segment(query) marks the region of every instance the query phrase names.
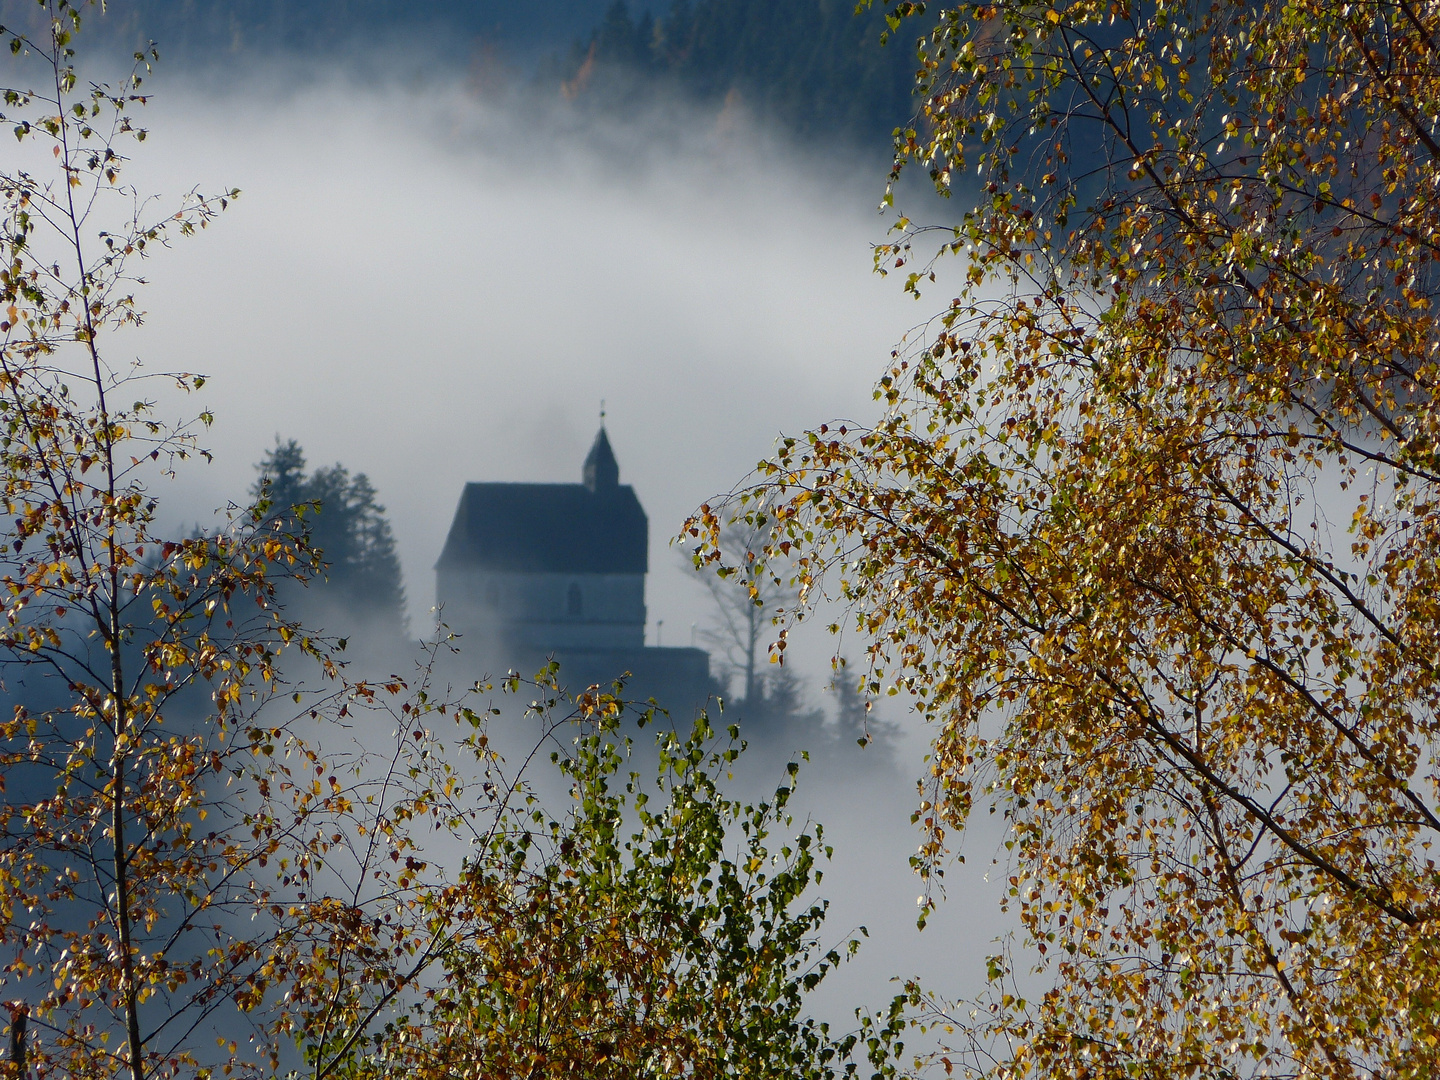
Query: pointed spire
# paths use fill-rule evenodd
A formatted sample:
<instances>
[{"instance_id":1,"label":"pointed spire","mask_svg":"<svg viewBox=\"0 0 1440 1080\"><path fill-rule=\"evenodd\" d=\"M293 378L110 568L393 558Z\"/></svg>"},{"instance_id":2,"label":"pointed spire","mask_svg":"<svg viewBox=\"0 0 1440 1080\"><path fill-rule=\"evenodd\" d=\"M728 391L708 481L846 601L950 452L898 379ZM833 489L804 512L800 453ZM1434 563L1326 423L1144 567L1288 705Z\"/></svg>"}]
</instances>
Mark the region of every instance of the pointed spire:
<instances>
[{"instance_id":1,"label":"pointed spire","mask_svg":"<svg viewBox=\"0 0 1440 1080\"><path fill-rule=\"evenodd\" d=\"M582 475L584 486L592 492L607 492L615 490L618 486L618 466L609 442L605 429L602 425L585 460Z\"/></svg>"}]
</instances>

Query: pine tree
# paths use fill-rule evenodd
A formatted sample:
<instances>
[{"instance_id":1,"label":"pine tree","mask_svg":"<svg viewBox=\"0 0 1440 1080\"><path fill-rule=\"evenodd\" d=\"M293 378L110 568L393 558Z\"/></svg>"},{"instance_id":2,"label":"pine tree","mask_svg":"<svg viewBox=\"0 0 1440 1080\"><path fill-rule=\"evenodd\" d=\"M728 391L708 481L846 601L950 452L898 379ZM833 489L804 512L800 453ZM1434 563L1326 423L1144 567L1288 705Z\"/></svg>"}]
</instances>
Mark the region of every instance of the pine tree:
<instances>
[{"instance_id":1,"label":"pine tree","mask_svg":"<svg viewBox=\"0 0 1440 1080\"><path fill-rule=\"evenodd\" d=\"M366 475L362 473L353 477L347 493L348 507L352 517L350 540L350 587L354 602L365 606L370 612L394 618L402 628L405 624L405 599L396 543L384 507L376 501L376 491Z\"/></svg>"},{"instance_id":2,"label":"pine tree","mask_svg":"<svg viewBox=\"0 0 1440 1080\"><path fill-rule=\"evenodd\" d=\"M375 489L364 473L353 475L340 463L306 473L306 459L297 440L278 441L257 466L260 475L250 494L267 505L272 529L305 539L319 551L326 567L323 579L305 582L309 590L287 590L287 601L302 617L317 618L345 627L369 625L398 635L406 631L405 598L397 548L384 507L377 502Z\"/></svg>"},{"instance_id":3,"label":"pine tree","mask_svg":"<svg viewBox=\"0 0 1440 1080\"><path fill-rule=\"evenodd\" d=\"M872 699L857 686L856 676L849 670L843 657L838 660L839 668L831 686L836 696L836 736L842 748L857 744L890 753L899 734L899 725L892 721L879 718L872 709Z\"/></svg>"}]
</instances>

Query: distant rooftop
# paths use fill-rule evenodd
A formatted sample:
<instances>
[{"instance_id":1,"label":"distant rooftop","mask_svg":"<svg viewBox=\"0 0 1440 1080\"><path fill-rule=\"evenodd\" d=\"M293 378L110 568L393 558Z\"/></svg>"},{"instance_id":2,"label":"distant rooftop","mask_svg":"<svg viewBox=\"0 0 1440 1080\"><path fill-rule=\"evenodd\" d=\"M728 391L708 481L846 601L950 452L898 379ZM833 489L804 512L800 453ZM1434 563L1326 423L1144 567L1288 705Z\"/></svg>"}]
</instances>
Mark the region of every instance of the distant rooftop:
<instances>
[{"instance_id":1,"label":"distant rooftop","mask_svg":"<svg viewBox=\"0 0 1440 1080\"><path fill-rule=\"evenodd\" d=\"M605 431L602 426L585 461L582 484L468 483L464 489L436 570L468 568L507 572L607 573L644 574L648 568L648 520L631 486L618 484L618 466Z\"/></svg>"}]
</instances>

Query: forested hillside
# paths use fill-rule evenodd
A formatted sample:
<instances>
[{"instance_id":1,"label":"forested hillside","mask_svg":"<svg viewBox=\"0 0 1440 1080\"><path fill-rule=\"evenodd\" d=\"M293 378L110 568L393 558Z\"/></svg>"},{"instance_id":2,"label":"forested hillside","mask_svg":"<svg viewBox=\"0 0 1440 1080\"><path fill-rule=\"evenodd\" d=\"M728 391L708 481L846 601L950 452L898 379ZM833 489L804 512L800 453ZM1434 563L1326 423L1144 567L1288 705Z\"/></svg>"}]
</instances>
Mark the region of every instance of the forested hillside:
<instances>
[{"instance_id":1,"label":"forested hillside","mask_svg":"<svg viewBox=\"0 0 1440 1080\"><path fill-rule=\"evenodd\" d=\"M519 60L560 50L599 21L610 0L547 0L542 4L518 4L497 0L447 0L419 5L409 0L312 0L303 4L287 0L109 0L102 16L98 6L84 13L87 40L94 46L103 43L137 49L154 39L167 57L186 65L206 65L223 56L298 52L319 53L368 45L385 49L420 47L441 62L463 64L477 48L486 45L503 50ZM0 22L9 27L27 28L45 17L33 0L0 0Z\"/></svg>"},{"instance_id":2,"label":"forested hillside","mask_svg":"<svg viewBox=\"0 0 1440 1080\"><path fill-rule=\"evenodd\" d=\"M543 4L511 4L493 0L418 5L400 0L318 0L303 5L277 0L110 0L101 15L98 5L84 14L91 40L125 54L157 41L165 70L209 72L277 57L316 60L364 57L372 78L392 64L397 74L421 54L428 72L451 70L492 92L498 86L525 100L569 103L604 115L675 97L718 108L727 105L779 123L796 135L887 145L892 129L909 121L915 65L912 31L882 47L883 16L877 9L856 16L854 0L680 0L648 8L621 0L548 0ZM0 24L21 29L44 16L33 0L0 0Z\"/></svg>"},{"instance_id":3,"label":"forested hillside","mask_svg":"<svg viewBox=\"0 0 1440 1080\"><path fill-rule=\"evenodd\" d=\"M632 14L623 2L615 0L595 32L573 46L561 70L563 92L572 99L615 106L653 89L678 90L703 102L738 104L763 117L778 120L798 135L888 139L894 128L907 122L913 111L910 92L916 69L914 49L901 37L882 47L883 14L878 8L857 16L853 0L797 0L779 5L762 0L678 0L664 15Z\"/></svg>"}]
</instances>

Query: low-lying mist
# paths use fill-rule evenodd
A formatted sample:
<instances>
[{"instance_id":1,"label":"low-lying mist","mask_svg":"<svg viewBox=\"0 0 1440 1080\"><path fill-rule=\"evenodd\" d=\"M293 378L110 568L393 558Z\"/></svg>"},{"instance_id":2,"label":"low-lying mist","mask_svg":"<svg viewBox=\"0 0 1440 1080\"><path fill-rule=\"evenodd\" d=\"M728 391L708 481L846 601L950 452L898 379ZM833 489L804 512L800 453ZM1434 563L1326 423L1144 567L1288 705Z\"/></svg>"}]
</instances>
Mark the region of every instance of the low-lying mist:
<instances>
[{"instance_id":1,"label":"low-lying mist","mask_svg":"<svg viewBox=\"0 0 1440 1080\"><path fill-rule=\"evenodd\" d=\"M313 466L337 462L369 476L394 525L416 637L433 629L433 568L465 481L576 481L603 408L624 483L633 485L650 518L647 644L688 645L711 618L711 601L669 541L699 503L740 483L780 435L844 417L864 422L878 415L870 389L904 334L933 310L871 272L870 245L884 237L884 164L794 147L735 108L720 111L653 110L611 123L483 100L458 77L386 86L278 66L211 83L158 77L145 119L152 132L128 174L139 189L176 201L187 191L239 187L244 194L214 226L153 259L141 301L148 321L113 352L157 370L188 369L210 376L201 401L164 403L177 412L213 409L212 464L193 464L161 496L175 529L211 524L214 510L245 499L260 459L277 437L298 439ZM855 1004L881 1006L898 988L885 980L920 973L949 995L976 992L984 981L984 957L1006 925L995 904L1003 874L985 881L999 834L982 822L947 879L950 898L922 936L914 931L918 883L907 864L919 838L909 821L926 738L894 698L877 705L879 717L905 725L893 766L856 748L858 767L819 761L800 773L804 810L826 823L838 851L822 889L834 902L828 928L837 941L863 923L873 939L825 989L819 1005L840 1021ZM835 640L811 631L788 651L812 698L826 708ZM777 781L794 746L752 757L746 772Z\"/></svg>"}]
</instances>

